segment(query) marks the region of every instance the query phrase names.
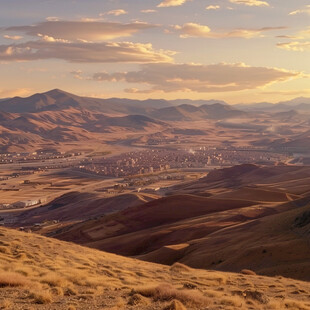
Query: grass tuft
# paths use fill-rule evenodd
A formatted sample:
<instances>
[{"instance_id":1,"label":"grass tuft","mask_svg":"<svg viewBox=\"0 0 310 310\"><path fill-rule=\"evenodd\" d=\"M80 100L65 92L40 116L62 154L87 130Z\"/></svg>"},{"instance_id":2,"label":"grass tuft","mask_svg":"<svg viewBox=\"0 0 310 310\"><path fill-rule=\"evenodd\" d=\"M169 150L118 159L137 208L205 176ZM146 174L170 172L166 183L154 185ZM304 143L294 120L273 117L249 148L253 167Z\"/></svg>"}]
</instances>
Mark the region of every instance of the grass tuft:
<instances>
[{"instance_id":1,"label":"grass tuft","mask_svg":"<svg viewBox=\"0 0 310 310\"><path fill-rule=\"evenodd\" d=\"M17 273L11 272L1 272L0 277L0 288L9 287L19 287L27 285L29 283L27 279L23 276Z\"/></svg>"},{"instance_id":2,"label":"grass tuft","mask_svg":"<svg viewBox=\"0 0 310 310\"><path fill-rule=\"evenodd\" d=\"M38 304L48 304L52 302L53 301L52 296L49 291L44 290L34 291L30 294L31 299L32 298L33 298L35 303Z\"/></svg>"},{"instance_id":3,"label":"grass tuft","mask_svg":"<svg viewBox=\"0 0 310 310\"><path fill-rule=\"evenodd\" d=\"M137 289L136 288L136 292L146 297L152 297L156 301L170 301L174 299L178 300L186 304L194 304L199 305L208 303L208 299L202 295L199 291L187 290L180 290L175 288L169 284L163 284L153 287L148 287Z\"/></svg>"}]
</instances>

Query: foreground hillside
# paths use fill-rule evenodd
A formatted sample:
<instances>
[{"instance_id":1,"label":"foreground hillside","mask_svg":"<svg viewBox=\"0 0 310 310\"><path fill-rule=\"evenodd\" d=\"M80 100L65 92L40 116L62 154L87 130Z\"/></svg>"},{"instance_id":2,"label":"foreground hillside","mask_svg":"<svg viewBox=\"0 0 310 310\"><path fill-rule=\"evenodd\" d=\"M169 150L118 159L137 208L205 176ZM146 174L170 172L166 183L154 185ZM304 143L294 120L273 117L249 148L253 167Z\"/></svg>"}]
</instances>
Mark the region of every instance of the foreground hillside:
<instances>
[{"instance_id":1,"label":"foreground hillside","mask_svg":"<svg viewBox=\"0 0 310 310\"><path fill-rule=\"evenodd\" d=\"M181 264L175 264L171 267L143 262L110 254L68 243L28 233L0 228L1 239L0 254L0 309L7 309L150 309L273 309L310 309L310 283L279 277L271 278L259 276L248 270L244 270L242 274L238 274L192 269Z\"/></svg>"}]
</instances>

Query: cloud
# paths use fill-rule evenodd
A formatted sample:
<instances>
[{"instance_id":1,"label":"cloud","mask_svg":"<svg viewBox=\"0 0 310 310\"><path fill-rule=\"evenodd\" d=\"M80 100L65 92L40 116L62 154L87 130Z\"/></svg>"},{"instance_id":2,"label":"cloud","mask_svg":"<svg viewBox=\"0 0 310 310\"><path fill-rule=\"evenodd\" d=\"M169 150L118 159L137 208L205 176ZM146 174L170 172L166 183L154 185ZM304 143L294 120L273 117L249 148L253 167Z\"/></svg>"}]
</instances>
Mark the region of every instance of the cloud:
<instances>
[{"instance_id":1,"label":"cloud","mask_svg":"<svg viewBox=\"0 0 310 310\"><path fill-rule=\"evenodd\" d=\"M220 9L220 6L218 5L210 5L205 8L207 10L215 10Z\"/></svg>"},{"instance_id":2,"label":"cloud","mask_svg":"<svg viewBox=\"0 0 310 310\"><path fill-rule=\"evenodd\" d=\"M289 39L296 39L297 37L289 35L279 35L277 36L276 37L276 38Z\"/></svg>"},{"instance_id":3,"label":"cloud","mask_svg":"<svg viewBox=\"0 0 310 310\"><path fill-rule=\"evenodd\" d=\"M289 15L305 14L309 14L310 16L310 5L308 5L304 8L300 9L290 12Z\"/></svg>"},{"instance_id":4,"label":"cloud","mask_svg":"<svg viewBox=\"0 0 310 310\"><path fill-rule=\"evenodd\" d=\"M187 23L182 26L178 25L174 26L175 29L180 33L180 37L182 38L193 37L210 37L210 35L211 29L207 26L194 23Z\"/></svg>"},{"instance_id":5,"label":"cloud","mask_svg":"<svg viewBox=\"0 0 310 310\"><path fill-rule=\"evenodd\" d=\"M41 34L38 34L38 37L40 37L42 41L51 42L58 42L67 43L71 43L71 41L63 39L59 39L45 35Z\"/></svg>"},{"instance_id":6,"label":"cloud","mask_svg":"<svg viewBox=\"0 0 310 310\"><path fill-rule=\"evenodd\" d=\"M291 41L293 42L279 43L278 42L277 47L290 51L300 51L298 52L310 51L310 41Z\"/></svg>"},{"instance_id":7,"label":"cloud","mask_svg":"<svg viewBox=\"0 0 310 310\"><path fill-rule=\"evenodd\" d=\"M270 6L268 2L264 1L256 0L228 0L232 3L235 4L239 4L249 6L268 6L266 7Z\"/></svg>"},{"instance_id":8,"label":"cloud","mask_svg":"<svg viewBox=\"0 0 310 310\"><path fill-rule=\"evenodd\" d=\"M310 28L303 30L296 33L292 35L284 35L286 34L276 36L276 38L286 39L295 40L293 41L298 41L303 42L301 41L306 40L310 38Z\"/></svg>"},{"instance_id":9,"label":"cloud","mask_svg":"<svg viewBox=\"0 0 310 310\"><path fill-rule=\"evenodd\" d=\"M122 9L115 9L117 10L112 10L105 13L101 13L100 16L108 15L112 15L117 16L124 15L128 14L128 12Z\"/></svg>"},{"instance_id":10,"label":"cloud","mask_svg":"<svg viewBox=\"0 0 310 310\"><path fill-rule=\"evenodd\" d=\"M147 10L142 10L139 12L144 13L153 13L157 12L157 10L151 9L145 9Z\"/></svg>"},{"instance_id":11,"label":"cloud","mask_svg":"<svg viewBox=\"0 0 310 310\"><path fill-rule=\"evenodd\" d=\"M139 93L164 92L214 92L237 91L263 87L275 82L279 82L294 78L300 77L300 73L277 68L255 67L248 66L242 63L234 64L223 63L208 65L164 63L166 64L147 64L141 65L141 70L137 71L109 73L105 72L95 73L91 78L96 81L124 81L128 83L142 84L148 88L140 90L133 88L128 89L127 91Z\"/></svg>"},{"instance_id":12,"label":"cloud","mask_svg":"<svg viewBox=\"0 0 310 310\"><path fill-rule=\"evenodd\" d=\"M17 36L19 35L13 36L8 35L4 35L2 36L6 39L15 40L19 40L23 38L22 36Z\"/></svg>"},{"instance_id":13,"label":"cloud","mask_svg":"<svg viewBox=\"0 0 310 310\"><path fill-rule=\"evenodd\" d=\"M70 72L74 77L75 78L81 80L85 79L82 77L82 73L84 73L80 70L75 70Z\"/></svg>"},{"instance_id":14,"label":"cloud","mask_svg":"<svg viewBox=\"0 0 310 310\"><path fill-rule=\"evenodd\" d=\"M45 20L50 21L59 21L59 18L54 16L50 16L45 18L47 19Z\"/></svg>"},{"instance_id":15,"label":"cloud","mask_svg":"<svg viewBox=\"0 0 310 310\"><path fill-rule=\"evenodd\" d=\"M227 32L213 32L208 26L194 23L187 23L181 26L179 25L174 26L174 28L179 34L181 38L195 37L206 38L250 38L262 36L262 33L270 31L285 29L285 27L267 27L255 29L235 29L231 31Z\"/></svg>"},{"instance_id":16,"label":"cloud","mask_svg":"<svg viewBox=\"0 0 310 310\"><path fill-rule=\"evenodd\" d=\"M72 41L79 39L89 41L99 41L110 40L122 37L130 37L136 32L155 27L156 26L140 22L126 24L113 22L85 21L46 21L34 25L26 26L15 26L4 29L7 31L12 31L22 33L31 36L36 36L40 34L55 38L59 38Z\"/></svg>"},{"instance_id":17,"label":"cloud","mask_svg":"<svg viewBox=\"0 0 310 310\"><path fill-rule=\"evenodd\" d=\"M156 6L159 7L167 7L180 6L184 4L185 2L190 1L192 0L164 0L158 5Z\"/></svg>"},{"instance_id":18,"label":"cloud","mask_svg":"<svg viewBox=\"0 0 310 310\"><path fill-rule=\"evenodd\" d=\"M0 45L0 61L30 61L46 59L59 59L75 63L120 63L124 62L133 63L166 62L171 62L174 51L154 50L151 44L146 44L127 42L102 42L98 43L78 42L70 43L49 38L47 41L44 36L42 40L34 41L30 41L25 43L8 45Z\"/></svg>"}]
</instances>

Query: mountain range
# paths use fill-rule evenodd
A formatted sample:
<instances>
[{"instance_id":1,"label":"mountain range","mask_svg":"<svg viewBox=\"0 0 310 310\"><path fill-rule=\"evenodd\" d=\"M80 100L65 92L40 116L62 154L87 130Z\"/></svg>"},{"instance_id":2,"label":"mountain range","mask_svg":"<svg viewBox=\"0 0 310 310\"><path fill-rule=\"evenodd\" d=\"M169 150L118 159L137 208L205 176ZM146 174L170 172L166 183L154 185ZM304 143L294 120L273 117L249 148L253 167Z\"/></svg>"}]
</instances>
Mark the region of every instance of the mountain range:
<instances>
[{"instance_id":1,"label":"mountain range","mask_svg":"<svg viewBox=\"0 0 310 310\"><path fill-rule=\"evenodd\" d=\"M63 110L70 107L75 108L107 113L139 114L146 113L151 110L184 104L189 104L198 105L219 103L214 100L201 100L199 101L183 100L168 101L163 99L133 100L121 98L115 98L103 99L87 97L81 97L58 89L54 89L44 93L38 93L26 98L17 97L1 100L0 109L1 111L15 113L22 113L26 112L31 113L43 111ZM225 102L221 102L221 104L226 104Z\"/></svg>"},{"instance_id":2,"label":"mountain range","mask_svg":"<svg viewBox=\"0 0 310 310\"><path fill-rule=\"evenodd\" d=\"M224 100L200 100L180 99L172 100L158 99L136 100L121 98L112 98L104 99L89 97L83 97L72 94L59 89L54 89L43 93L38 93L26 98L18 97L0 99L0 110L13 113L34 112L45 110L51 110L64 109L68 107L78 107L84 109L100 111L106 113L114 113L137 114L144 113L150 110L176 106L187 105L198 106L218 104L228 105ZM231 105L236 109L248 111L259 111L263 110L278 111L286 111L294 109L301 111L309 111L310 107L310 98L304 97L300 97L286 101L282 101L275 104L273 103L265 102L242 104L244 103Z\"/></svg>"},{"instance_id":3,"label":"mountain range","mask_svg":"<svg viewBox=\"0 0 310 310\"><path fill-rule=\"evenodd\" d=\"M157 132L172 127L165 121L174 121L222 118L227 118L238 115L244 115L241 111L235 110L227 105L217 103L198 107L191 105L172 106L167 100L150 100L142 101L123 99L98 99L81 97L56 89L45 93L33 95L27 98L16 97L0 102L0 147L2 151L19 151L39 145L92 140L100 140L99 134L111 134L124 131L128 133L143 132Z\"/></svg>"},{"instance_id":4,"label":"mountain range","mask_svg":"<svg viewBox=\"0 0 310 310\"><path fill-rule=\"evenodd\" d=\"M310 106L305 97L291 102L294 109L287 103L281 103L277 105L263 105L265 109L260 109L261 105L229 105L224 102L204 101L176 100L172 101L160 100L146 100L142 101L116 98L104 99L81 97L56 89L44 93L35 94L27 98L16 97L0 101L0 152L6 152L23 151L31 149L40 149L50 145L57 149L71 142L78 143L91 140L93 144L100 142L116 142L118 137L131 140L133 135L141 134L146 135L145 139L141 136L134 139L151 140L147 136L156 135L168 135L167 139L173 138L176 134L189 137L191 132L203 136L207 136L211 133L215 136L225 135L230 136L232 132L242 136L247 132L253 132L253 137L250 145L260 146L265 145L272 147L300 147L309 143L309 134L303 130L310 124L310 118L306 111ZM268 133L269 138L265 137L263 133Z\"/></svg>"},{"instance_id":5,"label":"mountain range","mask_svg":"<svg viewBox=\"0 0 310 310\"><path fill-rule=\"evenodd\" d=\"M280 112L292 110L310 112L310 98L304 97L299 97L294 99L286 101L282 101L275 104L267 102L263 102L246 104L236 104L235 107L247 111L265 111Z\"/></svg>"}]
</instances>

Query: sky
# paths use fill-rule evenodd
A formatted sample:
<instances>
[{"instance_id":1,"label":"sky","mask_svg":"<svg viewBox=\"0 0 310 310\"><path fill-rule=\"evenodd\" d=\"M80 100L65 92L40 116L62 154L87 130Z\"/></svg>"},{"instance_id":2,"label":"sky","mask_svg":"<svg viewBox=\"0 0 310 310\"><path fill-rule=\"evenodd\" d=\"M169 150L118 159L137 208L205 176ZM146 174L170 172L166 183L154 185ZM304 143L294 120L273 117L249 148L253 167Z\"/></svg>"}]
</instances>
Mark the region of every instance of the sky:
<instances>
[{"instance_id":1,"label":"sky","mask_svg":"<svg viewBox=\"0 0 310 310\"><path fill-rule=\"evenodd\" d=\"M310 97L310 0L126 0L0 0L0 97L25 96L58 88L78 95L104 98L115 97L143 99L152 98L175 99L179 98L224 100L230 103L273 102L288 100L297 97Z\"/></svg>"}]
</instances>

